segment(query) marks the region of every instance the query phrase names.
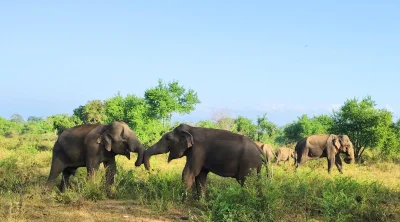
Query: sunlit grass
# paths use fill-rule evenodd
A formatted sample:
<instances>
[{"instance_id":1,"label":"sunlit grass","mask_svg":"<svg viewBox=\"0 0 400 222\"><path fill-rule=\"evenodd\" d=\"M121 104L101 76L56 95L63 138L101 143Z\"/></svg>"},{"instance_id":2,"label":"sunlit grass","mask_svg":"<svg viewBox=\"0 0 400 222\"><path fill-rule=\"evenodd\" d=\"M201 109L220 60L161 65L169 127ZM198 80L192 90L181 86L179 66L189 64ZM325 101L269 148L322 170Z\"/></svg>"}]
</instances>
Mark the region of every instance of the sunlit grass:
<instances>
[{"instance_id":1,"label":"sunlit grass","mask_svg":"<svg viewBox=\"0 0 400 222\"><path fill-rule=\"evenodd\" d=\"M307 218L322 221L400 221L400 164L378 161L370 161L363 164L344 164L344 173L340 175L334 165L331 175L327 174L327 160L323 159L308 162L295 171L292 160L280 166L272 165L273 176L271 181L266 180L265 175L261 183L250 177L244 189L232 178L222 178L210 172L207 183L207 194L205 199L198 201L190 193L187 202L182 202L182 193L185 187L181 180L182 171L186 161L185 157L167 163L168 154L153 156L150 160L152 171L146 171L143 166L135 167L136 154L132 154L130 160L123 156L117 156L117 173L114 184L108 194L104 185L104 169L102 165L95 180L87 181L85 168L79 168L76 176L70 177L73 188L62 194L55 188L46 191L44 187L50 169L51 159L51 147L57 137L51 136L5 138L0 138L0 217L5 219L1 221L51 221L88 220L121 221L128 218L145 218L178 220L181 215L197 221L216 221L220 220L245 221L253 221L257 219L264 221L303 221ZM60 183L61 175L56 182Z\"/></svg>"}]
</instances>

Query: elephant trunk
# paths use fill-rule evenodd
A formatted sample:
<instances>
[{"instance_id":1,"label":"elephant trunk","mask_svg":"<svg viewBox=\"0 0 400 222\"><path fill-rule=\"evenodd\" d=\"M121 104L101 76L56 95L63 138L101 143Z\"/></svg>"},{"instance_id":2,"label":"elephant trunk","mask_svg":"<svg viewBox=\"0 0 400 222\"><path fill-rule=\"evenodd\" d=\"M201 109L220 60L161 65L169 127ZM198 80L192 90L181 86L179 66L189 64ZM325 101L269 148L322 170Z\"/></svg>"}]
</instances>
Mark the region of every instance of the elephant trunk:
<instances>
[{"instance_id":1,"label":"elephant trunk","mask_svg":"<svg viewBox=\"0 0 400 222\"><path fill-rule=\"evenodd\" d=\"M147 171L148 170L150 169L150 163L149 161L151 156L154 155L166 153L169 151L167 147L163 146L159 146L156 144L155 144L144 152L143 161L143 162Z\"/></svg>"},{"instance_id":2,"label":"elephant trunk","mask_svg":"<svg viewBox=\"0 0 400 222\"><path fill-rule=\"evenodd\" d=\"M355 161L355 154L354 149L352 144L350 143L349 147L347 151L347 157L345 157L344 161L348 164L356 162Z\"/></svg>"},{"instance_id":3,"label":"elephant trunk","mask_svg":"<svg viewBox=\"0 0 400 222\"><path fill-rule=\"evenodd\" d=\"M143 158L145 150L144 146L143 145L139 143L139 146L137 146L135 152L139 154L138 155L137 159L135 163L135 166L140 166L143 162Z\"/></svg>"}]
</instances>

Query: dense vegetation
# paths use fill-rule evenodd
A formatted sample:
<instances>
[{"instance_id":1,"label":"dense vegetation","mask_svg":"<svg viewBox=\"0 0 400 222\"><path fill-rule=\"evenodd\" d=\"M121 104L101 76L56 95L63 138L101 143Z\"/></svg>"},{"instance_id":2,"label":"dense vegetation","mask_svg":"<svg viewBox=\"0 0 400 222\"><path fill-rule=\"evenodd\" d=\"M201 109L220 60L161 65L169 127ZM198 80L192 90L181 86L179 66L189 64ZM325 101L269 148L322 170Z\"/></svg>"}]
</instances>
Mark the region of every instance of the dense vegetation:
<instances>
[{"instance_id":1,"label":"dense vegetation","mask_svg":"<svg viewBox=\"0 0 400 222\"><path fill-rule=\"evenodd\" d=\"M102 178L103 169L96 181L86 181L85 168L80 168L76 177L71 178L75 188L65 193L60 193L55 189L49 194L42 190L48 175L51 159L51 149L57 137L64 129L83 123L108 123L115 120L125 121L137 134L139 139L145 146L149 146L158 140L161 135L180 123L172 122L172 115L190 113L200 101L196 93L191 89L187 90L176 81L165 84L160 80L156 86L145 91L144 96L129 95L123 96L119 94L103 101L93 100L73 110L73 115L63 114L45 117L30 116L26 121L17 113L8 119L0 117L0 217L10 220L56 220L83 219L87 217L77 214L60 213L56 206L62 205L79 211L84 206L88 207L92 201L104 201L117 200L121 202L131 200L130 205L146 206L152 210L146 217L153 217L158 214L166 215L175 210L193 220L212 221L287 221L311 219L327 221L400 221L400 165L400 120L394 123L392 113L385 109L378 109L370 96L360 99L349 99L337 110L328 115L312 116L302 115L296 120L284 126L280 127L269 120L266 113L254 120L243 116L232 117L219 113L211 120L204 120L190 124L198 126L224 129L246 135L254 140L272 144L275 148L285 145L292 147L300 139L309 135L321 133L340 133L349 135L355 147L357 164L344 166L344 175L326 173L326 160L319 160L308 163L294 174L292 163L274 167L272 180L265 179L260 181L250 179L243 189L235 180L209 175L208 194L205 200L197 201L190 199L189 204L180 202L182 189L181 174L185 158L179 159L167 164L165 155L156 156L151 160L154 171L148 172L142 167L136 168L124 157L117 157L118 174L110 196L105 195ZM113 221L124 220L117 214L122 212L110 207L110 203L106 202L107 207L90 216L99 219ZM137 207L130 210L137 212ZM143 213L134 216L147 215Z\"/></svg>"}]
</instances>

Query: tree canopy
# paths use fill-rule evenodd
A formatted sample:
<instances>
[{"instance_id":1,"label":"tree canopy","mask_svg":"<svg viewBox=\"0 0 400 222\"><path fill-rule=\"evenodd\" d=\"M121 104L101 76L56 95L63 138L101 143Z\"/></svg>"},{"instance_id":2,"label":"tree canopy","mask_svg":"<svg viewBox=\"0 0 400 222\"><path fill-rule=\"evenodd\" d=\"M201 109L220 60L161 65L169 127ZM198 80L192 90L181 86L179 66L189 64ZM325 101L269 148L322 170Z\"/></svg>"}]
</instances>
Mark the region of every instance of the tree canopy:
<instances>
[{"instance_id":1,"label":"tree canopy","mask_svg":"<svg viewBox=\"0 0 400 222\"><path fill-rule=\"evenodd\" d=\"M294 121L286 126L284 129L284 134L286 138L286 143L295 143L305 137L315 134L320 134L329 133L331 126L332 128L333 121L331 117L327 115L313 116L315 117L310 118L305 114L304 114L296 120L298 121Z\"/></svg>"},{"instance_id":2,"label":"tree canopy","mask_svg":"<svg viewBox=\"0 0 400 222\"><path fill-rule=\"evenodd\" d=\"M378 109L372 98L368 96L360 100L355 98L346 100L340 108L332 113L310 117L305 114L301 115L294 121L282 127L278 126L269 120L266 113L257 117L255 121L247 117L240 115L232 118L228 113L220 110L215 112L210 119L201 120L192 124L199 127L222 129L242 134L254 140L279 146L283 145L294 144L303 138L315 134L324 134L331 133L348 135L353 143L355 150L355 158L360 159L366 149L375 150L385 157L400 156L400 119L393 123L393 114L385 109ZM161 135L180 123L171 121L173 114L187 114L194 110L196 105L201 103L195 90L183 88L176 80L165 84L160 78L157 85L146 90L143 97L132 94L124 96L119 93L105 100L94 99L73 109L72 115L66 114L61 114L45 117L29 116L25 122L20 114L13 114L8 120L0 116L0 136L12 137L17 134L32 134L55 133L59 135L65 129L84 123L109 123L117 120L126 122L136 133L140 141L146 146L151 145L159 139Z\"/></svg>"},{"instance_id":3,"label":"tree canopy","mask_svg":"<svg viewBox=\"0 0 400 222\"><path fill-rule=\"evenodd\" d=\"M389 153L394 152L398 150L399 142L398 137L396 140L396 126L393 122L393 118L392 113L385 109L378 109L374 100L369 95L359 101L358 99L348 99L339 110L333 112L333 123L332 132L339 134L347 134L352 141L355 149L355 158L360 159L363 153L366 148L377 149L382 149Z\"/></svg>"}]
</instances>

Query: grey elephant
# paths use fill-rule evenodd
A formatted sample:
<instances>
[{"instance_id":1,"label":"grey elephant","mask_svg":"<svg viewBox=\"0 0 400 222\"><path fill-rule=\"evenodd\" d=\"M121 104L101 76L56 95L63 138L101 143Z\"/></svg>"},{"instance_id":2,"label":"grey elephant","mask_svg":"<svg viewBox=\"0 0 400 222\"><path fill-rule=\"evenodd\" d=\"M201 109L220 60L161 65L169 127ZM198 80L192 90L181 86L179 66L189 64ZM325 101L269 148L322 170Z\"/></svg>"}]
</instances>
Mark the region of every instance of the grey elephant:
<instances>
[{"instance_id":1,"label":"grey elephant","mask_svg":"<svg viewBox=\"0 0 400 222\"><path fill-rule=\"evenodd\" d=\"M172 160L186 156L186 163L182 173L182 179L186 186L186 193L192 186L195 181L198 196L203 196L205 192L206 181L208 173L211 172L219 176L235 178L243 186L246 178L254 168L259 176L263 162L262 156L263 152L252 140L245 136L224 130L210 128L194 127L185 124L181 124L169 132L165 133L159 141L145 151L143 162L148 171L150 168L150 156L169 152L168 163Z\"/></svg>"},{"instance_id":2,"label":"grey elephant","mask_svg":"<svg viewBox=\"0 0 400 222\"><path fill-rule=\"evenodd\" d=\"M291 159L289 158L293 158L295 162L296 161L295 152L295 150L287 147L281 147L275 152L276 160L277 165L281 165L280 164L279 162L283 161L285 163Z\"/></svg>"},{"instance_id":3,"label":"grey elephant","mask_svg":"<svg viewBox=\"0 0 400 222\"><path fill-rule=\"evenodd\" d=\"M333 164L335 164L339 172L343 174L342 163L340 153L346 154L344 160L347 165L355 161L354 154L354 150L353 145L351 141L347 135L323 134L317 134L315 135L309 136L297 142L295 147L295 151L297 156L296 165L296 169L302 164L306 161L321 158L327 158L328 162L328 172L330 175Z\"/></svg>"},{"instance_id":4,"label":"grey elephant","mask_svg":"<svg viewBox=\"0 0 400 222\"><path fill-rule=\"evenodd\" d=\"M67 129L62 132L55 143L52 153L52 160L50 172L47 182L49 187L61 172L62 178L59 188L63 193L70 185L69 180L70 176L75 174L77 168L82 167L86 167L88 176L93 175L94 171L98 169L101 162L106 168L106 184L110 185L114 183L114 176L116 172L116 168L115 155L123 155L130 159L130 152L134 152L138 154L135 166L141 166L145 149L138 139L134 131L130 129L128 125L121 121L115 121L109 124L84 124Z\"/></svg>"},{"instance_id":5,"label":"grey elephant","mask_svg":"<svg viewBox=\"0 0 400 222\"><path fill-rule=\"evenodd\" d=\"M269 144L256 141L255 143L261 148L268 163L272 163L273 159L276 157L272 145Z\"/></svg>"}]
</instances>

